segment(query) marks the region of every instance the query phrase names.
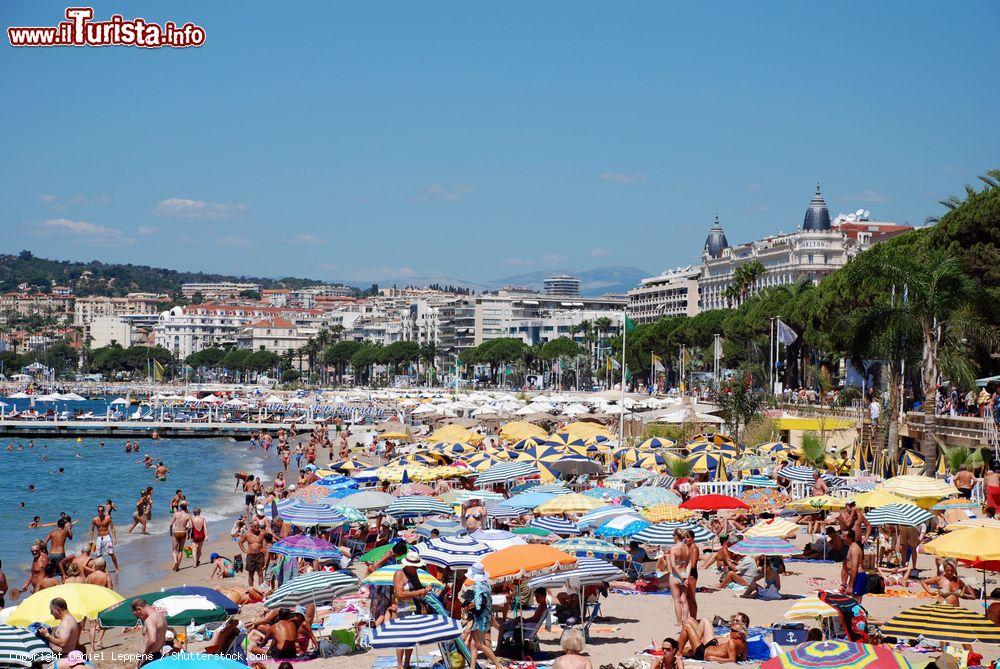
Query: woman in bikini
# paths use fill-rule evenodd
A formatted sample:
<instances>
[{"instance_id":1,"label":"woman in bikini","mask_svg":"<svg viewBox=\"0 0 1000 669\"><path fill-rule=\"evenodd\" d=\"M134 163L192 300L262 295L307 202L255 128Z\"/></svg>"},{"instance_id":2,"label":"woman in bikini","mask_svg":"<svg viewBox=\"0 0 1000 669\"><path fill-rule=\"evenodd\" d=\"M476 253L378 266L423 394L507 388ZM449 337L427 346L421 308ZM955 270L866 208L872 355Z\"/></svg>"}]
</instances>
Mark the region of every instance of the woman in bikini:
<instances>
[{"instance_id":1,"label":"woman in bikini","mask_svg":"<svg viewBox=\"0 0 1000 669\"><path fill-rule=\"evenodd\" d=\"M689 551L689 562L690 568L688 576L686 580L686 592L688 612L691 617L697 618L698 612L698 607L696 598L698 575L698 565L700 558L700 550L695 541L695 535L693 530L688 529L684 531L684 542Z\"/></svg>"},{"instance_id":2,"label":"woman in bikini","mask_svg":"<svg viewBox=\"0 0 1000 669\"><path fill-rule=\"evenodd\" d=\"M688 607L687 586L690 564L690 549L684 541L685 530L677 529L674 534L674 544L666 555L667 576L678 625L682 627L689 614Z\"/></svg>"},{"instance_id":3,"label":"woman in bikini","mask_svg":"<svg viewBox=\"0 0 1000 669\"><path fill-rule=\"evenodd\" d=\"M972 589L960 579L957 573L957 564L953 558L945 560L941 575L925 579L920 582L921 586L926 593L936 595L941 603L959 607L959 599L975 599L976 595ZM932 587L937 589L937 592L931 591Z\"/></svg>"}]
</instances>

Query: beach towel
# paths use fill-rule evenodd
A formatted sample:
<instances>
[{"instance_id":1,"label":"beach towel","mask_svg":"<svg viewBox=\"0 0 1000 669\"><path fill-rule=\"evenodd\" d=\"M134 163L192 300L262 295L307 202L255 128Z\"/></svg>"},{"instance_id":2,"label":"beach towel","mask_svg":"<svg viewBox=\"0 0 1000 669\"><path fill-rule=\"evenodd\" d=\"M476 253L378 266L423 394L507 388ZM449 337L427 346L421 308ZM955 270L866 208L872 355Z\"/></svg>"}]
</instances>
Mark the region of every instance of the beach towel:
<instances>
[{"instance_id":1,"label":"beach towel","mask_svg":"<svg viewBox=\"0 0 1000 669\"><path fill-rule=\"evenodd\" d=\"M893 589L887 589L885 593L866 595L872 597L892 597L905 598L928 599L935 599L937 595L925 592L918 592L902 589L895 588Z\"/></svg>"}]
</instances>

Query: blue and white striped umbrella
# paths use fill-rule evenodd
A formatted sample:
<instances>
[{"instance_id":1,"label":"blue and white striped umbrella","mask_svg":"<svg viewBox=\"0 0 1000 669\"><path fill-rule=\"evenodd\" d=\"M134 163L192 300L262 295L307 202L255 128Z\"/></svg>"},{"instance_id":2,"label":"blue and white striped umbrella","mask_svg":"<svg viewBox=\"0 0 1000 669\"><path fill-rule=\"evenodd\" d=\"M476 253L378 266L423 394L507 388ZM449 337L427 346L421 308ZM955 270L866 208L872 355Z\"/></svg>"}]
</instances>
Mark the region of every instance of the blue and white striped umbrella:
<instances>
[{"instance_id":1,"label":"blue and white striped umbrella","mask_svg":"<svg viewBox=\"0 0 1000 669\"><path fill-rule=\"evenodd\" d=\"M779 475L791 481L798 482L813 482L815 469L811 467L794 465L790 465L780 470ZM821 478L825 480L836 478L829 475L825 475L821 474Z\"/></svg>"},{"instance_id":2,"label":"blue and white striped umbrella","mask_svg":"<svg viewBox=\"0 0 1000 669\"><path fill-rule=\"evenodd\" d=\"M549 501L557 496L551 493L537 493L532 490L520 493L502 501L500 504L511 507L534 508Z\"/></svg>"},{"instance_id":3,"label":"blue and white striped umbrella","mask_svg":"<svg viewBox=\"0 0 1000 669\"><path fill-rule=\"evenodd\" d=\"M741 483L746 487L771 488L775 488L779 487L776 481L764 475L756 474L758 475L752 475L742 479Z\"/></svg>"},{"instance_id":4,"label":"blue and white striped umbrella","mask_svg":"<svg viewBox=\"0 0 1000 669\"><path fill-rule=\"evenodd\" d=\"M508 519L520 517L531 513L531 509L526 507L513 506L509 506L499 502L486 502L487 517L494 519Z\"/></svg>"},{"instance_id":5,"label":"blue and white striped umbrella","mask_svg":"<svg viewBox=\"0 0 1000 669\"><path fill-rule=\"evenodd\" d=\"M582 530L592 529L601 525L611 518L626 513L632 513L627 507L616 505L599 508L585 513L577 520L577 526Z\"/></svg>"},{"instance_id":6,"label":"blue and white striped umbrella","mask_svg":"<svg viewBox=\"0 0 1000 669\"><path fill-rule=\"evenodd\" d=\"M325 486L336 488L341 487L350 487L357 488L360 484L354 479L340 475L331 475L319 479L315 483L316 485Z\"/></svg>"},{"instance_id":7,"label":"blue and white striped umbrella","mask_svg":"<svg viewBox=\"0 0 1000 669\"><path fill-rule=\"evenodd\" d=\"M328 504L303 502L293 498L289 503L282 505L282 503L277 504L278 515L285 521L301 527L309 527L318 525L329 526L343 525L350 522L348 518L333 506Z\"/></svg>"},{"instance_id":8,"label":"blue and white striped umbrella","mask_svg":"<svg viewBox=\"0 0 1000 669\"><path fill-rule=\"evenodd\" d=\"M550 588L559 587L569 583L578 584L582 586L617 580L623 576L622 570L606 561L600 559L587 557L579 557L575 568L565 571L543 575L529 580L528 584L531 589L541 587Z\"/></svg>"},{"instance_id":9,"label":"blue and white striped umbrella","mask_svg":"<svg viewBox=\"0 0 1000 669\"><path fill-rule=\"evenodd\" d=\"M644 518L635 514L615 516L593 530L594 537L603 538L609 538L630 537L651 526L651 523Z\"/></svg>"},{"instance_id":10,"label":"blue and white striped umbrella","mask_svg":"<svg viewBox=\"0 0 1000 669\"><path fill-rule=\"evenodd\" d=\"M557 516L547 516L533 519L528 525L540 528L561 536L572 536L580 534L581 531L576 523Z\"/></svg>"},{"instance_id":11,"label":"blue and white striped umbrella","mask_svg":"<svg viewBox=\"0 0 1000 669\"><path fill-rule=\"evenodd\" d=\"M433 530L438 530L440 536L444 537L459 536L457 535L467 534L467 530L462 524L455 520L450 519L430 519L422 523L415 528L415 533L423 537L430 537Z\"/></svg>"},{"instance_id":12,"label":"blue and white striped umbrella","mask_svg":"<svg viewBox=\"0 0 1000 669\"><path fill-rule=\"evenodd\" d=\"M879 487L880 483L878 482L856 482L848 486L850 490L860 492L871 492L875 490Z\"/></svg>"},{"instance_id":13,"label":"blue and white striped umbrella","mask_svg":"<svg viewBox=\"0 0 1000 669\"><path fill-rule=\"evenodd\" d=\"M264 604L267 608L289 608L310 603L321 604L343 595L357 591L359 587L358 579L353 576L340 572L317 571L297 576L275 590L265 599Z\"/></svg>"},{"instance_id":14,"label":"blue and white striped umbrella","mask_svg":"<svg viewBox=\"0 0 1000 669\"><path fill-rule=\"evenodd\" d=\"M561 539L553 543L553 547L580 558L595 558L605 560L617 560L626 561L632 559L623 548L602 540L588 537L582 538L573 538Z\"/></svg>"},{"instance_id":15,"label":"blue and white striped umbrella","mask_svg":"<svg viewBox=\"0 0 1000 669\"><path fill-rule=\"evenodd\" d=\"M487 545L468 536L459 536L455 537L440 537L417 545L416 550L423 559L430 564L446 568L461 569L468 568L477 563L486 555L494 551Z\"/></svg>"},{"instance_id":16,"label":"blue and white striped umbrella","mask_svg":"<svg viewBox=\"0 0 1000 669\"><path fill-rule=\"evenodd\" d=\"M363 511L384 509L398 499L393 496L379 491L368 490L356 493L343 498L339 503L343 505Z\"/></svg>"},{"instance_id":17,"label":"blue and white striped umbrella","mask_svg":"<svg viewBox=\"0 0 1000 669\"><path fill-rule=\"evenodd\" d=\"M747 537L732 546L730 551L745 556L790 556L801 551L795 545L783 539L776 537L759 536L755 537Z\"/></svg>"},{"instance_id":18,"label":"blue and white striped umbrella","mask_svg":"<svg viewBox=\"0 0 1000 669\"><path fill-rule=\"evenodd\" d=\"M27 629L0 624L0 667L30 667L54 661L54 655L49 645Z\"/></svg>"},{"instance_id":19,"label":"blue and white striped umbrella","mask_svg":"<svg viewBox=\"0 0 1000 669\"><path fill-rule=\"evenodd\" d=\"M547 483L536 486L530 490L533 493L544 493L556 495L563 495L572 493L572 490L563 485L555 483Z\"/></svg>"},{"instance_id":20,"label":"blue and white striped umbrella","mask_svg":"<svg viewBox=\"0 0 1000 669\"><path fill-rule=\"evenodd\" d=\"M511 462L501 462L492 466L480 475L476 480L477 485L490 485L498 483L505 483L517 478L532 476L536 476L540 473L537 467L528 462L520 461L515 461Z\"/></svg>"},{"instance_id":21,"label":"blue and white striped umbrella","mask_svg":"<svg viewBox=\"0 0 1000 669\"><path fill-rule=\"evenodd\" d=\"M385 514L394 517L408 517L438 515L452 515L453 511L451 507L436 498L423 496L410 496L395 499L386 509ZM351 498L347 497L345 502Z\"/></svg>"},{"instance_id":22,"label":"blue and white striped umbrella","mask_svg":"<svg viewBox=\"0 0 1000 669\"><path fill-rule=\"evenodd\" d=\"M911 527L916 527L929 521L932 517L930 513L913 504L895 503L873 509L865 514L870 524L877 526L882 525L899 525Z\"/></svg>"},{"instance_id":23,"label":"blue and white striped umbrella","mask_svg":"<svg viewBox=\"0 0 1000 669\"><path fill-rule=\"evenodd\" d=\"M671 522L657 523L634 535L632 539L641 543L658 546L674 546L674 535L677 529L695 531L695 543L704 543L714 539L715 535L697 523L686 521L684 522Z\"/></svg>"},{"instance_id":24,"label":"blue and white striped umbrella","mask_svg":"<svg viewBox=\"0 0 1000 669\"><path fill-rule=\"evenodd\" d=\"M653 506L658 504L679 505L682 500L680 496L673 492L662 488L647 486L642 486L634 489L626 494L633 504L640 507Z\"/></svg>"},{"instance_id":25,"label":"blue and white striped umbrella","mask_svg":"<svg viewBox=\"0 0 1000 669\"><path fill-rule=\"evenodd\" d=\"M472 500L478 500L486 502L491 501L502 501L505 497L501 494L488 491L474 490L460 490L454 497L455 503L460 503Z\"/></svg>"},{"instance_id":26,"label":"blue and white striped umbrella","mask_svg":"<svg viewBox=\"0 0 1000 669\"><path fill-rule=\"evenodd\" d=\"M461 635L461 628L458 620L445 615L413 615L394 619L381 624L373 630L371 641L371 648L412 648L421 644L430 644L453 640Z\"/></svg>"}]
</instances>

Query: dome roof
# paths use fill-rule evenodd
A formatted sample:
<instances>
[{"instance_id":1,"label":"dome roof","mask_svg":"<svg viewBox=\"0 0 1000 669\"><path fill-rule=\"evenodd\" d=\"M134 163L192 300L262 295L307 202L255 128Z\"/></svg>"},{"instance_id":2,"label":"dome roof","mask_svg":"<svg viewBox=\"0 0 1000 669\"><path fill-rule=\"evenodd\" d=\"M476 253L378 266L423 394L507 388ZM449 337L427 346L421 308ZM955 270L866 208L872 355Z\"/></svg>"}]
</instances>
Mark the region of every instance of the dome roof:
<instances>
[{"instance_id":1,"label":"dome roof","mask_svg":"<svg viewBox=\"0 0 1000 669\"><path fill-rule=\"evenodd\" d=\"M820 192L820 186L817 182L816 191L805 214L802 229L806 231L827 230L831 230L831 220L828 208L826 203Z\"/></svg>"},{"instance_id":2,"label":"dome roof","mask_svg":"<svg viewBox=\"0 0 1000 669\"><path fill-rule=\"evenodd\" d=\"M718 214L716 214L714 225L711 227L704 246L704 251L707 256L715 258L720 257L724 249L729 247L725 234L719 222Z\"/></svg>"}]
</instances>

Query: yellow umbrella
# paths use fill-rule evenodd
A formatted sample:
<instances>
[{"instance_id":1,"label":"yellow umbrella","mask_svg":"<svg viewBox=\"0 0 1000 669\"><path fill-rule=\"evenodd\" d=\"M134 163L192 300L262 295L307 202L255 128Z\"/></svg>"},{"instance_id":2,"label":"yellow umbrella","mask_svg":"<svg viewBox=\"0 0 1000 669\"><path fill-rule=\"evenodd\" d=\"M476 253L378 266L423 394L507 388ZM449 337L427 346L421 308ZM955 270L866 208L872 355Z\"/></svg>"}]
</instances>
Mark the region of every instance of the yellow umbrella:
<instances>
[{"instance_id":1,"label":"yellow umbrella","mask_svg":"<svg viewBox=\"0 0 1000 669\"><path fill-rule=\"evenodd\" d=\"M380 434L380 438L395 440L411 441L413 436L408 433L399 431L391 431Z\"/></svg>"},{"instance_id":2,"label":"yellow umbrella","mask_svg":"<svg viewBox=\"0 0 1000 669\"><path fill-rule=\"evenodd\" d=\"M949 532L967 528L980 527L1000 529L1000 520L993 518L982 517L978 518L971 518L967 520L951 523L948 524L944 529Z\"/></svg>"},{"instance_id":3,"label":"yellow umbrella","mask_svg":"<svg viewBox=\"0 0 1000 669\"><path fill-rule=\"evenodd\" d=\"M859 493L851 497L850 500L855 502L859 508L877 508L891 504L901 503L910 504L911 500L889 492L880 489L875 491Z\"/></svg>"},{"instance_id":4,"label":"yellow umbrella","mask_svg":"<svg viewBox=\"0 0 1000 669\"><path fill-rule=\"evenodd\" d=\"M745 536L752 537L774 537L783 538L798 531L798 525L792 522L782 518L776 518L763 521L746 530Z\"/></svg>"},{"instance_id":5,"label":"yellow umbrella","mask_svg":"<svg viewBox=\"0 0 1000 669\"><path fill-rule=\"evenodd\" d=\"M694 516L695 512L687 509L683 509L676 505L658 504L647 508L640 513L653 523L668 522L682 522Z\"/></svg>"},{"instance_id":6,"label":"yellow umbrella","mask_svg":"<svg viewBox=\"0 0 1000 669\"><path fill-rule=\"evenodd\" d=\"M783 614L783 617L790 620L814 620L819 618L832 617L838 615L838 611L828 604L819 599L816 595L811 595L798 601Z\"/></svg>"},{"instance_id":7,"label":"yellow umbrella","mask_svg":"<svg viewBox=\"0 0 1000 669\"><path fill-rule=\"evenodd\" d=\"M943 498L958 495L958 490L953 486L941 480L921 475L902 475L887 479L881 489L914 501L919 506L927 508Z\"/></svg>"},{"instance_id":8,"label":"yellow umbrella","mask_svg":"<svg viewBox=\"0 0 1000 669\"><path fill-rule=\"evenodd\" d=\"M943 557L949 557L967 560L978 560L987 561L1000 560L1000 529L985 527L973 527L956 530L933 540L925 545L925 552Z\"/></svg>"},{"instance_id":9,"label":"yellow umbrella","mask_svg":"<svg viewBox=\"0 0 1000 669\"><path fill-rule=\"evenodd\" d=\"M571 493L572 494L559 495L537 507L535 511L542 515L557 515L565 513L582 513L606 506L606 503L599 500L593 497L581 494Z\"/></svg>"},{"instance_id":10,"label":"yellow umbrella","mask_svg":"<svg viewBox=\"0 0 1000 669\"><path fill-rule=\"evenodd\" d=\"M7 620L7 624L24 628L35 621L55 626L59 622L49 613L49 605L53 598L61 598L66 601L69 612L78 620L85 618L96 619L98 614L105 609L123 600L122 596L110 589L100 586L82 583L73 583L55 586L36 592L20 603Z\"/></svg>"},{"instance_id":11,"label":"yellow umbrella","mask_svg":"<svg viewBox=\"0 0 1000 669\"><path fill-rule=\"evenodd\" d=\"M838 510L844 508L847 500L837 498L827 495L809 497L791 501L786 507L787 509L798 512L812 512L824 510Z\"/></svg>"},{"instance_id":12,"label":"yellow umbrella","mask_svg":"<svg viewBox=\"0 0 1000 669\"><path fill-rule=\"evenodd\" d=\"M537 425L522 421L510 421L501 428L499 435L500 437L509 441L517 441L531 437L537 437L543 439L547 437L547 432Z\"/></svg>"}]
</instances>

